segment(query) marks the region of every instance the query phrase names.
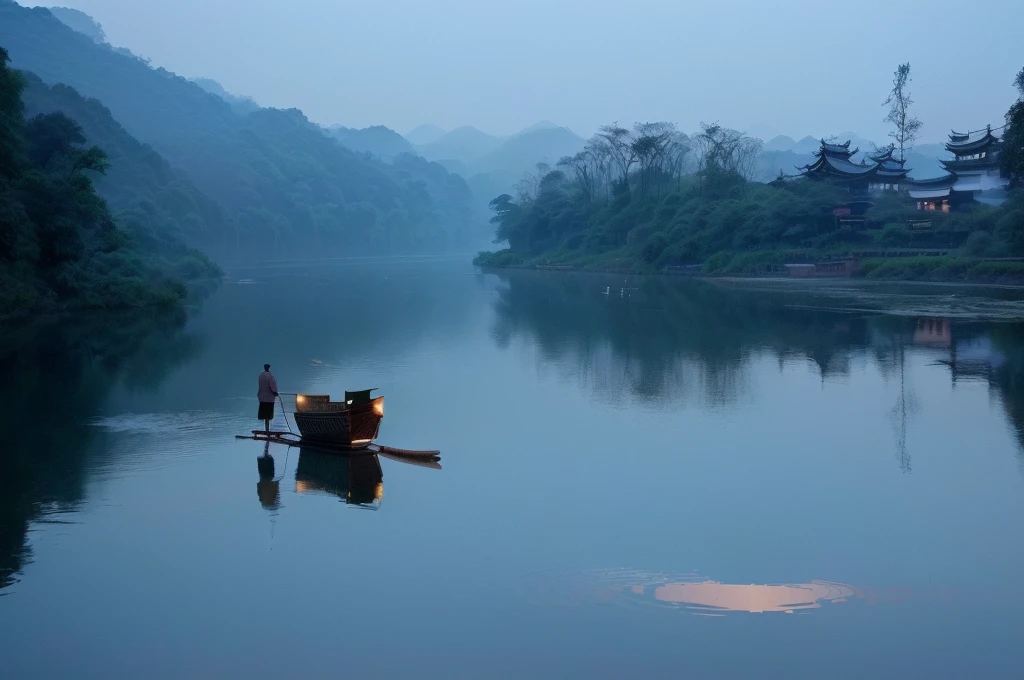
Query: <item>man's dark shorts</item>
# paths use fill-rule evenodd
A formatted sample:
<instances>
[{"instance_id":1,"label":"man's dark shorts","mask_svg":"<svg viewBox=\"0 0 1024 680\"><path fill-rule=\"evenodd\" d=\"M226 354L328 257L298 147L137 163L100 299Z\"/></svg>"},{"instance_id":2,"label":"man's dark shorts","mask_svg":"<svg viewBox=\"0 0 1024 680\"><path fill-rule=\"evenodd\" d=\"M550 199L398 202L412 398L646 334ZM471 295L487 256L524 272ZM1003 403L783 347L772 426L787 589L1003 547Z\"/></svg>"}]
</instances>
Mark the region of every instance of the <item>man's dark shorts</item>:
<instances>
[{"instance_id":1,"label":"man's dark shorts","mask_svg":"<svg viewBox=\"0 0 1024 680\"><path fill-rule=\"evenodd\" d=\"M274 402L259 402L258 419L261 420L274 420L274 409L275 405Z\"/></svg>"}]
</instances>

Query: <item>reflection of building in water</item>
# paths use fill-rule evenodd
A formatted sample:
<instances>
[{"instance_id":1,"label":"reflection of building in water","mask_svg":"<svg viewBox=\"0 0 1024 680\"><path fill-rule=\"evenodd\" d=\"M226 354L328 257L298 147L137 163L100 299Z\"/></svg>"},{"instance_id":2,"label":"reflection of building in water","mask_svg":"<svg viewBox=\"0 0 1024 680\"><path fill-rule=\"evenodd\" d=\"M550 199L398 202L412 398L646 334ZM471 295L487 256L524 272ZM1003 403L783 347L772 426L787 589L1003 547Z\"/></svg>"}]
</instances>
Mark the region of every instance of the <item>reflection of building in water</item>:
<instances>
[{"instance_id":1,"label":"reflection of building in water","mask_svg":"<svg viewBox=\"0 0 1024 680\"><path fill-rule=\"evenodd\" d=\"M301 448L295 476L297 493L323 493L337 496L344 499L345 503L378 507L383 495L383 476L378 457L374 454L348 455L329 453L307 448Z\"/></svg>"},{"instance_id":2,"label":"reflection of building in water","mask_svg":"<svg viewBox=\"0 0 1024 680\"><path fill-rule=\"evenodd\" d=\"M1006 360L1005 356L995 347L989 337L984 335L971 337L957 338L951 347L948 360L942 360L950 369L952 381L976 379L991 380L995 371L1002 367Z\"/></svg>"},{"instance_id":3,"label":"reflection of building in water","mask_svg":"<svg viewBox=\"0 0 1024 680\"><path fill-rule=\"evenodd\" d=\"M921 345L949 347L951 343L951 323L949 319L943 318L927 318L923 317L917 319L913 339L914 344Z\"/></svg>"},{"instance_id":4,"label":"reflection of building in water","mask_svg":"<svg viewBox=\"0 0 1024 680\"><path fill-rule=\"evenodd\" d=\"M848 585L823 581L814 581L804 584L764 585L725 584L713 581L688 583L670 583L654 587L654 597L660 601L685 605L690 608L713 612L742 611L755 613L772 612L792 613L797 610L820 608L822 601L838 603L858 594L855 588ZM633 586L632 591L637 594L644 594L643 586Z\"/></svg>"}]
</instances>

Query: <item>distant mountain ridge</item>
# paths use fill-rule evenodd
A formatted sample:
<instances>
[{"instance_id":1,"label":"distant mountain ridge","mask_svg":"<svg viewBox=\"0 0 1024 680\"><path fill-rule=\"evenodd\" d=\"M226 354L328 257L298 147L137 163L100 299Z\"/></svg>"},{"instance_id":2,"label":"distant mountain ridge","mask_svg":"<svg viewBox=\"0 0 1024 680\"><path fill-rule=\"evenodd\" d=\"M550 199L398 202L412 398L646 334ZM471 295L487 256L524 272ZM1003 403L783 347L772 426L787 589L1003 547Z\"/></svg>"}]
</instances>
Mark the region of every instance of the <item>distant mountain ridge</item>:
<instances>
[{"instance_id":1,"label":"distant mountain ridge","mask_svg":"<svg viewBox=\"0 0 1024 680\"><path fill-rule=\"evenodd\" d=\"M348 148L360 153L369 153L387 161L391 161L400 154L407 153L416 154L416 150L408 140L393 130L382 125L371 126L363 129L348 128L340 125L326 127L328 133Z\"/></svg>"},{"instance_id":2,"label":"distant mountain ridge","mask_svg":"<svg viewBox=\"0 0 1024 680\"><path fill-rule=\"evenodd\" d=\"M445 134L435 141L417 147L417 151L425 158L436 161L449 160L455 160L468 166L472 164L480 158L499 147L502 141L500 137L485 133L472 126L461 126Z\"/></svg>"},{"instance_id":3,"label":"distant mountain ridge","mask_svg":"<svg viewBox=\"0 0 1024 680\"><path fill-rule=\"evenodd\" d=\"M217 81L209 78L203 78L199 77L190 79L206 91L219 97L231 105L239 113L243 115L253 112L261 108L257 102L250 97L234 95L230 93Z\"/></svg>"},{"instance_id":4,"label":"distant mountain ridge","mask_svg":"<svg viewBox=\"0 0 1024 680\"><path fill-rule=\"evenodd\" d=\"M52 7L48 9L56 18L69 27L78 32L91 38L98 43L106 43L106 37L102 26L87 14L79 10L65 7Z\"/></svg>"},{"instance_id":5,"label":"distant mountain ridge","mask_svg":"<svg viewBox=\"0 0 1024 680\"><path fill-rule=\"evenodd\" d=\"M0 44L9 49L14 67L36 73L47 85L67 84L86 97L97 98L132 137L149 145L187 176L201 192L218 202L230 217L221 234L209 234L201 246L221 256L236 257L333 253L438 252L461 246L473 232L472 197L465 182L436 165L412 163L399 168L348 149L297 110L258 109L245 114L223 98L178 75L151 65L127 51L99 43L62 23L47 8L25 8L10 0L0 0Z\"/></svg>"},{"instance_id":6,"label":"distant mountain ridge","mask_svg":"<svg viewBox=\"0 0 1024 680\"><path fill-rule=\"evenodd\" d=\"M435 125L429 124L422 124L403 135L412 145L422 145L431 143L441 138L447 131Z\"/></svg>"},{"instance_id":7,"label":"distant mountain ridge","mask_svg":"<svg viewBox=\"0 0 1024 680\"><path fill-rule=\"evenodd\" d=\"M488 134L470 126L464 126L446 133L429 144L415 145L417 152L427 159L435 161L464 177L472 189L478 208L486 211L488 202L497 195L514 191L513 187L526 173L534 172L538 163L546 163L553 168L563 156L573 155L582 149L587 141L566 128L545 120L537 123L517 133L504 137Z\"/></svg>"}]
</instances>

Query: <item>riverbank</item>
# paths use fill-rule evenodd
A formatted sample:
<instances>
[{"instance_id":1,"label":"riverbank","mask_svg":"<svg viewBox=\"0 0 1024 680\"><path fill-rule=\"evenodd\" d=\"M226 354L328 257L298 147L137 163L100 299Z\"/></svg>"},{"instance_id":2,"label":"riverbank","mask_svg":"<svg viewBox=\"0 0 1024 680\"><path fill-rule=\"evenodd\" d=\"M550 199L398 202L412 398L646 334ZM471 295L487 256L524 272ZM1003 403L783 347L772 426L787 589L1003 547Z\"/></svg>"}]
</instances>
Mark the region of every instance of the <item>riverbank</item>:
<instances>
[{"instance_id":1,"label":"riverbank","mask_svg":"<svg viewBox=\"0 0 1024 680\"><path fill-rule=\"evenodd\" d=\"M719 252L700 264L656 267L622 253L591 257L541 257L529 259L507 250L481 253L473 260L475 265L486 268L509 268L566 271L581 271L638 275L661 275L710 277L817 278L845 278L884 281L916 281L938 283L974 283L978 284L1024 286L1024 259L970 257L947 253L923 254L919 251L897 252L880 255L876 252L860 253L838 253L799 251L760 251L733 253Z\"/></svg>"}]
</instances>

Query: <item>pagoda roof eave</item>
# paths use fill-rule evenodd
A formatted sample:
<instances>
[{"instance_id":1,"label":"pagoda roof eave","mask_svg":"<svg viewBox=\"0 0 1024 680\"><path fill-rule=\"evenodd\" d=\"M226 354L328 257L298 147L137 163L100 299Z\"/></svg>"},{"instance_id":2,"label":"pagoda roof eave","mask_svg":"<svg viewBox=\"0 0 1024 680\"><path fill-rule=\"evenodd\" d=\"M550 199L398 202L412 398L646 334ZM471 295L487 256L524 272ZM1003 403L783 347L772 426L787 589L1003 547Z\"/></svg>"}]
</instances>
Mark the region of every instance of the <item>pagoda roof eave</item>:
<instances>
[{"instance_id":1,"label":"pagoda roof eave","mask_svg":"<svg viewBox=\"0 0 1024 680\"><path fill-rule=\"evenodd\" d=\"M939 160L945 170L952 172L974 170L979 170L989 168L995 168L999 167L999 161L997 156L983 158L960 160L956 159L950 160Z\"/></svg>"},{"instance_id":2,"label":"pagoda roof eave","mask_svg":"<svg viewBox=\"0 0 1024 680\"><path fill-rule=\"evenodd\" d=\"M958 139L954 141L953 139L945 145L946 150L955 154L959 154L974 153L985 149L1000 141L987 130L984 136L975 140L965 140L961 141Z\"/></svg>"},{"instance_id":3,"label":"pagoda roof eave","mask_svg":"<svg viewBox=\"0 0 1024 680\"><path fill-rule=\"evenodd\" d=\"M945 175L931 178L917 179L907 177L908 187L912 190L916 188L925 189L934 189L952 186L956 179L955 175L950 172Z\"/></svg>"}]
</instances>

